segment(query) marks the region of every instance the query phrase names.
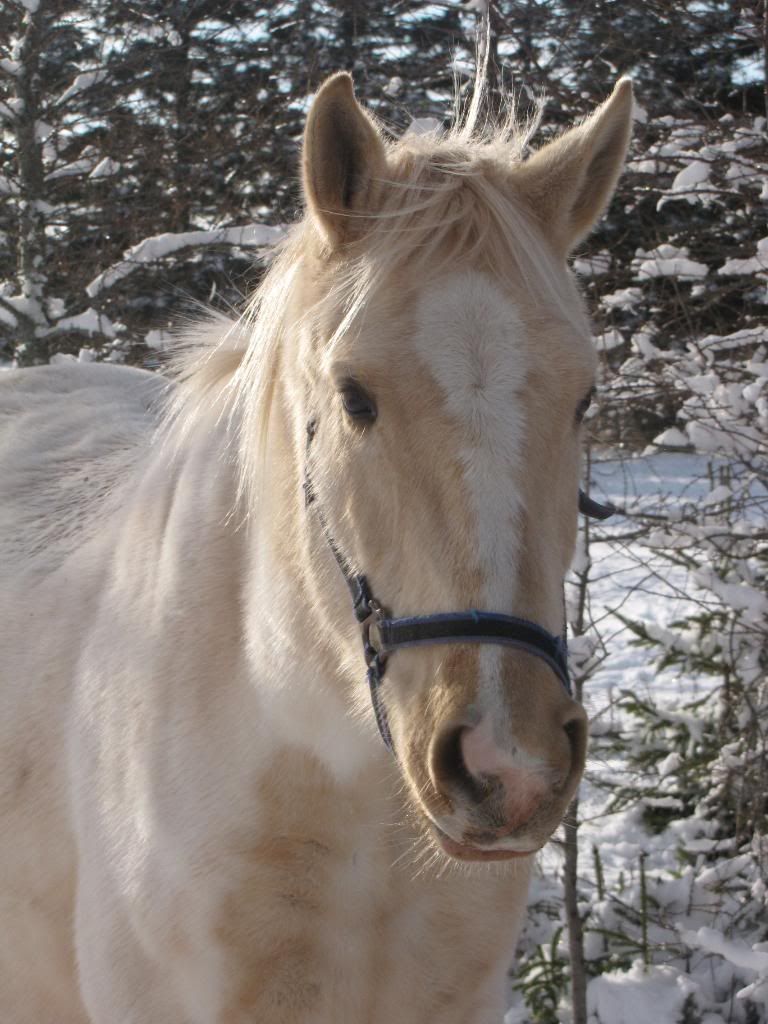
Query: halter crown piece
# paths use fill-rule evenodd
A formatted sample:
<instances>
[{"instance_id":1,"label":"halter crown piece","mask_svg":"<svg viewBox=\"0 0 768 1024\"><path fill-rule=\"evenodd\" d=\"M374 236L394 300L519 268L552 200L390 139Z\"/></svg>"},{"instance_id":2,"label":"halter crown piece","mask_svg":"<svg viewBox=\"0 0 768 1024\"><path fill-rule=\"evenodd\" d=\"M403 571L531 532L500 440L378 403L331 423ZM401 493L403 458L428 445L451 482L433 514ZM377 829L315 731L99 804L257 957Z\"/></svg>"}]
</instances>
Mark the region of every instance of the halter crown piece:
<instances>
[{"instance_id":1,"label":"halter crown piece","mask_svg":"<svg viewBox=\"0 0 768 1024\"><path fill-rule=\"evenodd\" d=\"M305 467L304 488L306 506L314 508L327 542L350 591L354 615L361 625L363 649L372 704L379 731L386 746L394 754L394 747L381 692L388 657L396 650L409 647L442 644L479 643L509 646L523 650L543 660L559 679L568 694L573 695L567 660L567 646L565 624L562 635L554 635L538 624L523 618L494 612L474 610L398 618L390 616L374 596L366 575L353 572L349 562L335 542L311 484L308 460ZM605 520L616 511L615 506L600 504L579 489L579 511L590 518ZM317 429L317 421L311 420L307 426L307 457Z\"/></svg>"}]
</instances>

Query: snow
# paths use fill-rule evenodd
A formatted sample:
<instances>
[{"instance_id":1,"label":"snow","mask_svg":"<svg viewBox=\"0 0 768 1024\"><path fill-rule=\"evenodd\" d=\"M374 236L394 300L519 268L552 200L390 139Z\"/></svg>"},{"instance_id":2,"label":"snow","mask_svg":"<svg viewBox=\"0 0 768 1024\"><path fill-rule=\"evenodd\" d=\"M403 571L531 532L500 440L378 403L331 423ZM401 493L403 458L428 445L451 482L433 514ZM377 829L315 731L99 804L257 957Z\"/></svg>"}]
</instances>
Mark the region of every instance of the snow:
<instances>
[{"instance_id":1,"label":"snow","mask_svg":"<svg viewBox=\"0 0 768 1024\"><path fill-rule=\"evenodd\" d=\"M1 304L0 307L0 322L14 328L17 326L17 321L13 314Z\"/></svg>"},{"instance_id":2,"label":"snow","mask_svg":"<svg viewBox=\"0 0 768 1024\"><path fill-rule=\"evenodd\" d=\"M731 488L725 485L721 485L716 487L707 495L703 498L702 503L707 506L716 505L729 500L733 495Z\"/></svg>"},{"instance_id":3,"label":"snow","mask_svg":"<svg viewBox=\"0 0 768 1024\"><path fill-rule=\"evenodd\" d=\"M694 160L676 175L671 187L673 191L685 191L696 185L709 181L710 169L708 164L700 160Z\"/></svg>"},{"instance_id":4,"label":"snow","mask_svg":"<svg viewBox=\"0 0 768 1024\"><path fill-rule=\"evenodd\" d=\"M724 176L729 185L737 187L742 184L752 183L754 179L754 169L752 165L738 160L734 160L729 163L725 171Z\"/></svg>"},{"instance_id":5,"label":"snow","mask_svg":"<svg viewBox=\"0 0 768 1024\"><path fill-rule=\"evenodd\" d=\"M3 295L4 303L11 306L22 315L32 320L34 323L43 325L47 323L41 307L33 295Z\"/></svg>"},{"instance_id":6,"label":"snow","mask_svg":"<svg viewBox=\"0 0 768 1024\"><path fill-rule=\"evenodd\" d=\"M60 319L47 333L76 332L99 335L109 338L115 337L116 333L114 326L111 321L106 315L98 313L95 309L89 308L82 313L69 317Z\"/></svg>"},{"instance_id":7,"label":"snow","mask_svg":"<svg viewBox=\"0 0 768 1024\"><path fill-rule=\"evenodd\" d=\"M692 204L701 201L706 201L710 198L713 188L710 181L711 164L699 159L694 159L677 173L669 189L665 190L657 204L657 210L661 210L666 203L673 199L683 199Z\"/></svg>"},{"instance_id":8,"label":"snow","mask_svg":"<svg viewBox=\"0 0 768 1024\"><path fill-rule=\"evenodd\" d=\"M55 102L59 105L63 104L73 97L100 83L107 78L107 69L99 68L84 71L77 75L73 81L58 98Z\"/></svg>"},{"instance_id":9,"label":"snow","mask_svg":"<svg viewBox=\"0 0 768 1024\"><path fill-rule=\"evenodd\" d=\"M608 273L611 269L612 261L611 255L607 251L602 251L588 256L575 258L572 262L573 268L577 274L587 277L593 277Z\"/></svg>"},{"instance_id":10,"label":"snow","mask_svg":"<svg viewBox=\"0 0 768 1024\"><path fill-rule=\"evenodd\" d=\"M122 260L93 279L85 289L88 296L93 299L103 290L112 286L130 274L140 265L155 262L185 249L204 246L227 245L249 248L262 248L271 246L281 239L285 232L285 227L254 224L225 228L209 231L194 231L179 233L165 233L149 237L125 252Z\"/></svg>"},{"instance_id":11,"label":"snow","mask_svg":"<svg viewBox=\"0 0 768 1024\"><path fill-rule=\"evenodd\" d=\"M750 997L761 1002L768 1008L768 949L760 949L760 946L768 947L766 943L757 944L750 948L727 939L719 932L709 927L701 927L695 932L682 930L681 939L693 948L701 948L724 958L742 970L758 973L760 977L757 984L751 985L737 993L737 998Z\"/></svg>"},{"instance_id":12,"label":"snow","mask_svg":"<svg viewBox=\"0 0 768 1024\"><path fill-rule=\"evenodd\" d=\"M418 117L412 119L405 133L407 135L424 135L442 132L442 122L436 118L432 117Z\"/></svg>"},{"instance_id":13,"label":"snow","mask_svg":"<svg viewBox=\"0 0 768 1024\"><path fill-rule=\"evenodd\" d=\"M672 1024L680 1019L687 998L697 993L697 987L690 978L668 966L646 967L637 961L628 971L619 971L600 975L589 982L587 990L587 1005L590 1024Z\"/></svg>"},{"instance_id":14,"label":"snow","mask_svg":"<svg viewBox=\"0 0 768 1024\"><path fill-rule=\"evenodd\" d=\"M44 143L50 136L54 129L52 125L45 121L41 120L37 120L35 123L35 137L38 142Z\"/></svg>"},{"instance_id":15,"label":"snow","mask_svg":"<svg viewBox=\"0 0 768 1024\"><path fill-rule=\"evenodd\" d=\"M684 431L673 427L665 430L654 439L653 443L655 446L678 447L690 447L690 442Z\"/></svg>"},{"instance_id":16,"label":"snow","mask_svg":"<svg viewBox=\"0 0 768 1024\"><path fill-rule=\"evenodd\" d=\"M66 177L74 176L92 171L95 159L91 156L85 156L53 170L46 175L46 181L50 181Z\"/></svg>"},{"instance_id":17,"label":"snow","mask_svg":"<svg viewBox=\"0 0 768 1024\"><path fill-rule=\"evenodd\" d=\"M730 259L717 270L718 275L729 275L748 274L768 271L768 236L758 240L756 254L750 257Z\"/></svg>"},{"instance_id":18,"label":"snow","mask_svg":"<svg viewBox=\"0 0 768 1024\"><path fill-rule=\"evenodd\" d=\"M170 332L159 329L148 331L144 338L144 343L148 348L159 351L164 351L170 348L173 341L173 336Z\"/></svg>"},{"instance_id":19,"label":"snow","mask_svg":"<svg viewBox=\"0 0 768 1024\"><path fill-rule=\"evenodd\" d=\"M388 82L383 91L386 96L393 97L398 95L402 89L403 81L401 77L397 76L393 76Z\"/></svg>"},{"instance_id":20,"label":"snow","mask_svg":"<svg viewBox=\"0 0 768 1024\"><path fill-rule=\"evenodd\" d=\"M611 309L632 310L638 303L642 301L643 293L640 288L632 287L628 287L608 294L601 297L600 302L601 306L607 309Z\"/></svg>"},{"instance_id":21,"label":"snow","mask_svg":"<svg viewBox=\"0 0 768 1024\"><path fill-rule=\"evenodd\" d=\"M693 574L693 580L701 587L718 595L724 604L732 608L748 611L757 619L764 615L768 615L768 598L761 592L756 590L745 582L737 583L724 582L712 571L699 570Z\"/></svg>"},{"instance_id":22,"label":"snow","mask_svg":"<svg viewBox=\"0 0 768 1024\"><path fill-rule=\"evenodd\" d=\"M0 101L0 114L7 117L12 118L20 114L24 111L24 102L21 98L10 97L4 101Z\"/></svg>"},{"instance_id":23,"label":"snow","mask_svg":"<svg viewBox=\"0 0 768 1024\"><path fill-rule=\"evenodd\" d=\"M596 336L593 340L596 347L599 352L608 352L621 347L627 342L620 332L614 329L610 329L600 335Z\"/></svg>"},{"instance_id":24,"label":"snow","mask_svg":"<svg viewBox=\"0 0 768 1024\"><path fill-rule=\"evenodd\" d=\"M638 101L636 95L633 98L633 113L632 111L633 120L640 124L646 124L648 120L648 112Z\"/></svg>"},{"instance_id":25,"label":"snow","mask_svg":"<svg viewBox=\"0 0 768 1024\"><path fill-rule=\"evenodd\" d=\"M65 301L59 297L51 296L45 301L45 309L47 318L52 321L57 321L64 316L66 307Z\"/></svg>"},{"instance_id":26,"label":"snow","mask_svg":"<svg viewBox=\"0 0 768 1024\"><path fill-rule=\"evenodd\" d=\"M668 357L669 354L659 349L653 342L653 333L646 331L638 331L631 337L631 343L634 350L644 359L648 360Z\"/></svg>"},{"instance_id":27,"label":"snow","mask_svg":"<svg viewBox=\"0 0 768 1024\"><path fill-rule=\"evenodd\" d=\"M636 279L641 280L665 276L675 277L681 280L692 280L705 277L710 273L707 265L690 259L688 249L684 247L677 247L668 243L663 243L653 250L648 251L638 250L632 264Z\"/></svg>"},{"instance_id":28,"label":"snow","mask_svg":"<svg viewBox=\"0 0 768 1024\"><path fill-rule=\"evenodd\" d=\"M672 166L669 161L646 157L645 158L629 161L626 166L628 171L640 174L658 175L667 172Z\"/></svg>"},{"instance_id":29,"label":"snow","mask_svg":"<svg viewBox=\"0 0 768 1024\"><path fill-rule=\"evenodd\" d=\"M727 335L708 335L696 341L695 349L702 352L709 350L713 353L755 345L768 342L768 326L757 326L759 327L744 328Z\"/></svg>"},{"instance_id":30,"label":"snow","mask_svg":"<svg viewBox=\"0 0 768 1024\"><path fill-rule=\"evenodd\" d=\"M759 142L759 136L755 133L737 129L736 135L733 139L724 141L720 145L721 152L732 154L751 148Z\"/></svg>"},{"instance_id":31,"label":"snow","mask_svg":"<svg viewBox=\"0 0 768 1024\"><path fill-rule=\"evenodd\" d=\"M108 157L104 157L93 169L89 175L89 179L96 179L108 177L113 175L121 169L121 165L117 162Z\"/></svg>"},{"instance_id":32,"label":"snow","mask_svg":"<svg viewBox=\"0 0 768 1024\"><path fill-rule=\"evenodd\" d=\"M742 855L722 861L714 867L700 872L697 881L700 886L713 889L719 887L724 882L736 877L750 866L751 860L750 855ZM709 933L712 929L702 929ZM768 960L765 965L768 966Z\"/></svg>"}]
</instances>

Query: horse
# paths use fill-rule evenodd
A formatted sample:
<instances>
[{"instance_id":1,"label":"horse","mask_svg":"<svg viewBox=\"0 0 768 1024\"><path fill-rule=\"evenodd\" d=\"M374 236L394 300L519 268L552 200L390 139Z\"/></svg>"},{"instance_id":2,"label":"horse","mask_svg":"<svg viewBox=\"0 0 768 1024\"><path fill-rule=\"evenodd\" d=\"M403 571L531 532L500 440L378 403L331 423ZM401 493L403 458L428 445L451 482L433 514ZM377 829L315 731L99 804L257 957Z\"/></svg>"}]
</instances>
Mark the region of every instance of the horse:
<instances>
[{"instance_id":1,"label":"horse","mask_svg":"<svg viewBox=\"0 0 768 1024\"><path fill-rule=\"evenodd\" d=\"M534 151L524 131L481 126L476 106L452 129L391 140L355 98L352 79L343 72L325 81L309 110L303 143L304 218L292 228L240 320L215 316L191 329L174 375L103 363L40 367L1 375L0 677L0 1018L9 1024L498 1024L535 856L557 828L582 774L587 738L586 714L570 694L562 647L563 585L576 535L581 425L597 372L588 319L566 259L609 203L625 156L631 121L631 84L625 79L590 117Z\"/></svg>"}]
</instances>

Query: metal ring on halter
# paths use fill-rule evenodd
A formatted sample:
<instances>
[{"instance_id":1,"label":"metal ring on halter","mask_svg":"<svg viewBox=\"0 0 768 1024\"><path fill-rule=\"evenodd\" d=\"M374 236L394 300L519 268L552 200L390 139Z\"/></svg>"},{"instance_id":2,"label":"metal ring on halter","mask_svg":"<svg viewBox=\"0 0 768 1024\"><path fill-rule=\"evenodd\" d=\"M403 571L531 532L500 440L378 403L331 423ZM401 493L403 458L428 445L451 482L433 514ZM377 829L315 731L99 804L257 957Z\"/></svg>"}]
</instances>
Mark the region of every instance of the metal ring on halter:
<instances>
[{"instance_id":1,"label":"metal ring on halter","mask_svg":"<svg viewBox=\"0 0 768 1024\"><path fill-rule=\"evenodd\" d=\"M383 667L386 661L386 655L379 630L379 623L387 617L383 608L375 599L371 598L368 603L369 614L361 623L364 654L367 666L370 666L374 659L378 659L380 668L383 673ZM372 631L375 631L375 639L372 641Z\"/></svg>"}]
</instances>

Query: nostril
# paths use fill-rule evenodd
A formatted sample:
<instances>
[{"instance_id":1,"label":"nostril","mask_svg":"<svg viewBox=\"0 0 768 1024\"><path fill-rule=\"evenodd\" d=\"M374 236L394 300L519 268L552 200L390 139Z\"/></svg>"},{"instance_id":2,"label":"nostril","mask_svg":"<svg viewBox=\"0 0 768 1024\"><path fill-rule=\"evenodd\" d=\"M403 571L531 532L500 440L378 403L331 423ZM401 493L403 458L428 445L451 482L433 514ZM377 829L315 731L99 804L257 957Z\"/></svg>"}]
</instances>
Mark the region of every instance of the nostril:
<instances>
[{"instance_id":1,"label":"nostril","mask_svg":"<svg viewBox=\"0 0 768 1024\"><path fill-rule=\"evenodd\" d=\"M462 725L449 727L443 730L433 743L432 758L432 772L434 781L440 790L459 791L475 800L480 799L483 794L483 787L467 768L462 747L462 738L470 727Z\"/></svg>"},{"instance_id":2,"label":"nostril","mask_svg":"<svg viewBox=\"0 0 768 1024\"><path fill-rule=\"evenodd\" d=\"M577 720L568 721L564 726L564 730L572 748L574 747L578 740L578 734L579 728Z\"/></svg>"},{"instance_id":3,"label":"nostril","mask_svg":"<svg viewBox=\"0 0 768 1024\"><path fill-rule=\"evenodd\" d=\"M587 728L583 713L569 719L563 726L564 731L568 740L571 757L571 771L579 770L583 767L586 751Z\"/></svg>"},{"instance_id":4,"label":"nostril","mask_svg":"<svg viewBox=\"0 0 768 1024\"><path fill-rule=\"evenodd\" d=\"M461 739L465 730L464 726L446 728L441 732L434 745L432 761L434 775L442 781L460 780L468 774L464 762L461 746Z\"/></svg>"}]
</instances>

